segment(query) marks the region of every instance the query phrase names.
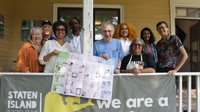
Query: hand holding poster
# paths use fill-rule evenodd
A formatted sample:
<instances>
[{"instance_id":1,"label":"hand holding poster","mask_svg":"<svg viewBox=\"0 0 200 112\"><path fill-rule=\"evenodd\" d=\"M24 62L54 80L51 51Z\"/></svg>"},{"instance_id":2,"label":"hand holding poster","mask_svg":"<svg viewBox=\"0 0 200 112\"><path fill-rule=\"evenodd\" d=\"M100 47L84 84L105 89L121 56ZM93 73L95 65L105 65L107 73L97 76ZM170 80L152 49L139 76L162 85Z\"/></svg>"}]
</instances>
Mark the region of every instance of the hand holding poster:
<instances>
[{"instance_id":1,"label":"hand holding poster","mask_svg":"<svg viewBox=\"0 0 200 112\"><path fill-rule=\"evenodd\" d=\"M80 54L74 53L60 52L56 61L54 72L55 73L53 78L52 87L51 91L56 92L65 95L77 96L87 98L110 100L112 97L113 74L113 66L108 64L107 65L105 61L103 58L89 55Z\"/></svg>"}]
</instances>

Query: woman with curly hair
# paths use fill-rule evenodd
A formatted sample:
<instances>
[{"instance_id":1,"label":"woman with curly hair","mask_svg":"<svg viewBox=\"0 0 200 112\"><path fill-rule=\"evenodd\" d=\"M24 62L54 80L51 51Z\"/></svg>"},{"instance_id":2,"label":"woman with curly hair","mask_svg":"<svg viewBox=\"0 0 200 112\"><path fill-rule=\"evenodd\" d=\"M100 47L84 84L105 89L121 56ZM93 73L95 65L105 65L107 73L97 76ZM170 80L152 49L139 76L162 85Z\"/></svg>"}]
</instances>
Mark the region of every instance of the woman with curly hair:
<instances>
[{"instance_id":1,"label":"woman with curly hair","mask_svg":"<svg viewBox=\"0 0 200 112\"><path fill-rule=\"evenodd\" d=\"M121 41L124 53L124 57L125 56L129 54L129 47L131 43L132 40L137 37L136 30L132 24L128 23L122 23L118 25L115 29L115 31L113 37L117 39L120 39Z\"/></svg>"},{"instance_id":2,"label":"woman with curly hair","mask_svg":"<svg viewBox=\"0 0 200 112\"><path fill-rule=\"evenodd\" d=\"M39 62L43 65L45 65L44 72L47 73L52 73L54 72L54 68L56 60L56 58L60 52L60 51L69 52L74 52L74 50L71 44L65 41L65 38L68 32L68 30L67 23L63 21L59 21L61 20L54 22L53 27L52 26L54 34L56 38L56 40L47 40L42 48L41 52L39 56Z\"/></svg>"}]
</instances>

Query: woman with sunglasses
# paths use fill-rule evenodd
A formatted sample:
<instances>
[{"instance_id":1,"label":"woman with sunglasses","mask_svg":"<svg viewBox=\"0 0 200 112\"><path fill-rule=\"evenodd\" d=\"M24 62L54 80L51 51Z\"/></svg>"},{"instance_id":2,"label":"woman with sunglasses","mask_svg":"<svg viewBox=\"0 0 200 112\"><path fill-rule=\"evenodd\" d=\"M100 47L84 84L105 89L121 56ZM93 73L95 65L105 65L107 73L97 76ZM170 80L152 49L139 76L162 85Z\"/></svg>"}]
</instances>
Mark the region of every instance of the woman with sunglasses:
<instances>
[{"instance_id":1,"label":"woman with sunglasses","mask_svg":"<svg viewBox=\"0 0 200 112\"><path fill-rule=\"evenodd\" d=\"M47 40L44 45L40 54L39 59L40 63L44 65L45 65L44 72L47 73L53 73L54 71L54 69L56 58L60 51L71 52L73 52L74 51L72 45L69 43L65 41L65 36L67 35L68 31L66 22L62 21L56 21L53 25L53 30L55 37L56 35L56 40Z\"/></svg>"},{"instance_id":2,"label":"woman with sunglasses","mask_svg":"<svg viewBox=\"0 0 200 112\"><path fill-rule=\"evenodd\" d=\"M140 38L135 38L132 42L130 46L130 51L129 49L130 54L124 57L122 61L121 67L120 69L121 73L132 73L138 75L136 74L143 73L154 73L155 71L156 66L152 57L148 54L145 54L141 51L143 51L144 41Z\"/></svg>"}]
</instances>

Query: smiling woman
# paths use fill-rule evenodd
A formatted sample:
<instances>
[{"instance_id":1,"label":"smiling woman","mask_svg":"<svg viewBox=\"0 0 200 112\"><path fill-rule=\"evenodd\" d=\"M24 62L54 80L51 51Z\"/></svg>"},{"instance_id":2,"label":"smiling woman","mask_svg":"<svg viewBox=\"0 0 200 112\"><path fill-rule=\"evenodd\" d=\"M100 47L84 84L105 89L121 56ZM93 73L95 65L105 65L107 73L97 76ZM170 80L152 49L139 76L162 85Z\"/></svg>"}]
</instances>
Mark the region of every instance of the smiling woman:
<instances>
[{"instance_id":1,"label":"smiling woman","mask_svg":"<svg viewBox=\"0 0 200 112\"><path fill-rule=\"evenodd\" d=\"M42 33L42 29L38 27L33 27L30 32L29 40L24 43L20 49L18 53L16 64L17 64L17 69L15 69L19 72L42 72L43 70L43 66L39 64L38 57L40 53L42 46L42 38L43 40Z\"/></svg>"},{"instance_id":2,"label":"smiling woman","mask_svg":"<svg viewBox=\"0 0 200 112\"><path fill-rule=\"evenodd\" d=\"M115 31L113 37L119 39L121 40L119 41L121 41L124 53L124 57L125 56L129 54L129 48L132 40L137 37L136 30L132 24L128 23L120 23L115 29Z\"/></svg>"},{"instance_id":3,"label":"smiling woman","mask_svg":"<svg viewBox=\"0 0 200 112\"><path fill-rule=\"evenodd\" d=\"M124 57L122 61L121 68L121 73L131 73L135 74L144 73L151 73L155 72L155 64L152 57L151 56L147 54L143 54L142 50L144 45L145 45L143 40L139 38L134 38L130 46L130 51L129 49L130 54Z\"/></svg>"},{"instance_id":4,"label":"smiling woman","mask_svg":"<svg viewBox=\"0 0 200 112\"><path fill-rule=\"evenodd\" d=\"M40 63L43 65L45 65L44 72L47 73L53 73L54 71L54 69L56 58L60 51L69 52L74 52L74 50L71 44L66 41L65 40L65 36L67 35L68 29L66 22L62 21L56 21L55 23L54 21L53 27L53 31L56 37L56 40L47 40L44 45L40 54L39 59Z\"/></svg>"}]
</instances>

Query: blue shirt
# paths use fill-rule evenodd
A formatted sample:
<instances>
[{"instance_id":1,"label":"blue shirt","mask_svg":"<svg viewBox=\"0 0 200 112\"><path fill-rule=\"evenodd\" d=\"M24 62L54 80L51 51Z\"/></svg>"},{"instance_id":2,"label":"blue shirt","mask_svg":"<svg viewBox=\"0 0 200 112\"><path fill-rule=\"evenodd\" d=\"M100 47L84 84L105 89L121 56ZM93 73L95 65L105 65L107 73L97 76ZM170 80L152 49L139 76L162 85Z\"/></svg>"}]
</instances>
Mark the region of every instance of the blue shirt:
<instances>
[{"instance_id":1,"label":"blue shirt","mask_svg":"<svg viewBox=\"0 0 200 112\"><path fill-rule=\"evenodd\" d=\"M120 41L121 40L115 39L113 39L109 42L102 41L104 40L102 39L98 41L97 40L94 44L94 48L93 53L95 56L100 56L104 54L108 54L109 56L108 62L109 61L113 66L114 64L114 68L117 68L118 60L121 59L122 61L123 55L123 50L122 45Z\"/></svg>"}]
</instances>

